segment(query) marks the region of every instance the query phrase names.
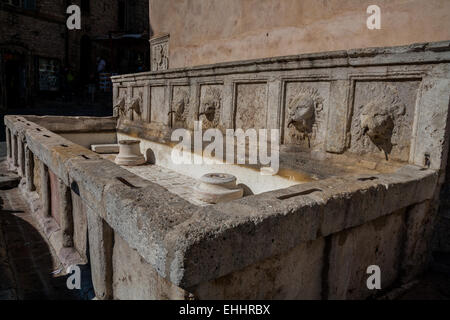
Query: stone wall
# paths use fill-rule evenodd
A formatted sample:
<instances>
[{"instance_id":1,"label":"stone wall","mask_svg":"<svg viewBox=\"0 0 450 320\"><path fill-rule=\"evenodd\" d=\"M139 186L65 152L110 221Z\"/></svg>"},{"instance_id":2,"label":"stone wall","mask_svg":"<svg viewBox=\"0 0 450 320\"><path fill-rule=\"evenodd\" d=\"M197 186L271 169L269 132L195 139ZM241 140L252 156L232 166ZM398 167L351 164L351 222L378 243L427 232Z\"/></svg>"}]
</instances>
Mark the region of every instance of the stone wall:
<instances>
[{"instance_id":1,"label":"stone wall","mask_svg":"<svg viewBox=\"0 0 450 320\"><path fill-rule=\"evenodd\" d=\"M403 45L411 43L450 40L450 3L446 0L379 0L375 2L368 0L330 0L326 1L308 0L209 0L182 0L178 1L150 0L150 24L155 36L170 34L168 57L170 68L175 68L231 61L290 55L296 54L357 48ZM366 21L369 16L366 12L368 5L378 5L381 10L381 30L369 30L366 25Z\"/></svg>"},{"instance_id":2,"label":"stone wall","mask_svg":"<svg viewBox=\"0 0 450 320\"><path fill-rule=\"evenodd\" d=\"M446 135L447 125L450 47L448 41L436 43L426 43L400 47L363 49L226 63L190 68L126 75L113 77L115 114L120 117L119 130L126 134L170 140L170 130L182 127L193 130L195 121L201 120L205 130L209 128L228 129L280 129L282 145L295 146L306 152L330 153L356 155L371 161L375 159L406 162L444 171L447 157ZM310 108L310 117L303 119L302 110Z\"/></svg>"}]
</instances>

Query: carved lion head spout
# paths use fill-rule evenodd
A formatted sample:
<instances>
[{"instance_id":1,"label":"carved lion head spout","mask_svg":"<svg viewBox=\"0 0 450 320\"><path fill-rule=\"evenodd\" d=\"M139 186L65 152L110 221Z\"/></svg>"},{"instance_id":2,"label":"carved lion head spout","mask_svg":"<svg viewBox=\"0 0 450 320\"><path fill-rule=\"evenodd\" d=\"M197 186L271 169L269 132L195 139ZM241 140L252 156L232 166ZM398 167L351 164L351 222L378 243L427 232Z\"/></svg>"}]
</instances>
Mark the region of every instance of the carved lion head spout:
<instances>
[{"instance_id":1,"label":"carved lion head spout","mask_svg":"<svg viewBox=\"0 0 450 320\"><path fill-rule=\"evenodd\" d=\"M395 99L388 101L384 98L379 98L371 101L362 107L360 117L360 123L362 134L368 136L369 138L379 149L384 151L386 160L388 160L388 155L391 151L393 146L391 139L394 131L396 119L405 113L405 107Z\"/></svg>"},{"instance_id":2,"label":"carved lion head spout","mask_svg":"<svg viewBox=\"0 0 450 320\"><path fill-rule=\"evenodd\" d=\"M215 127L218 123L219 116L221 104L221 94L219 90L214 88L208 88L206 92L205 96L202 102L200 110L199 117L203 115L206 119L209 122Z\"/></svg>"},{"instance_id":3,"label":"carved lion head spout","mask_svg":"<svg viewBox=\"0 0 450 320\"><path fill-rule=\"evenodd\" d=\"M125 96L121 96L113 107L114 113L119 117L123 116L126 112L126 98Z\"/></svg>"},{"instance_id":4,"label":"carved lion head spout","mask_svg":"<svg viewBox=\"0 0 450 320\"><path fill-rule=\"evenodd\" d=\"M317 114L321 111L321 99L316 89L312 88L301 88L295 97L290 100L289 105L288 121L287 128L294 127L297 132L295 134L302 139L308 139L308 146L310 146L310 140L314 125L316 121Z\"/></svg>"},{"instance_id":5,"label":"carved lion head spout","mask_svg":"<svg viewBox=\"0 0 450 320\"><path fill-rule=\"evenodd\" d=\"M288 128L293 125L299 132L306 134L312 132L312 126L314 122L315 108L315 101L310 97L303 96L299 98L292 101L291 104L291 110L289 114L289 119Z\"/></svg>"},{"instance_id":6,"label":"carved lion head spout","mask_svg":"<svg viewBox=\"0 0 450 320\"><path fill-rule=\"evenodd\" d=\"M128 110L131 110L135 112L139 115L141 115L142 111L142 101L141 97L134 97L130 102L127 107Z\"/></svg>"},{"instance_id":7,"label":"carved lion head spout","mask_svg":"<svg viewBox=\"0 0 450 320\"><path fill-rule=\"evenodd\" d=\"M199 116L204 115L208 120L209 121L213 121L214 119L215 114L216 110L216 102L212 99L207 99L202 105L202 112L199 113Z\"/></svg>"},{"instance_id":8,"label":"carved lion head spout","mask_svg":"<svg viewBox=\"0 0 450 320\"><path fill-rule=\"evenodd\" d=\"M168 115L173 114L171 113L175 114L175 120L178 121L185 121L186 119L186 114L189 110L189 95L187 92L183 91L182 92L178 99L174 102L173 108L174 109L170 111L169 110Z\"/></svg>"}]
</instances>

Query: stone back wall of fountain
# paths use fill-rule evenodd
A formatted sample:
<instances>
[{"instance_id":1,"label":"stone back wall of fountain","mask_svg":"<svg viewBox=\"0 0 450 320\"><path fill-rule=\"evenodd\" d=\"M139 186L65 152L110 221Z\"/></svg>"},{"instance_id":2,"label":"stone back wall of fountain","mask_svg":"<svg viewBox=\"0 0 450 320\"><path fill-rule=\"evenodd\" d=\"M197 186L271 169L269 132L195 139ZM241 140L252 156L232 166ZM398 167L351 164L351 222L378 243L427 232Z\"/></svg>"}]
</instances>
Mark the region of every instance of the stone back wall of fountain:
<instances>
[{"instance_id":1,"label":"stone back wall of fountain","mask_svg":"<svg viewBox=\"0 0 450 320\"><path fill-rule=\"evenodd\" d=\"M280 129L281 144L295 146L302 150L342 154L354 154L368 158L395 160L437 169L444 169L446 154L445 136L448 109L450 42L438 42L386 48L372 48L263 59L126 75L113 77L114 114L119 117L119 131L143 138L169 140L171 130L178 128L194 129L194 121L201 120L203 128L234 129Z\"/></svg>"}]
</instances>

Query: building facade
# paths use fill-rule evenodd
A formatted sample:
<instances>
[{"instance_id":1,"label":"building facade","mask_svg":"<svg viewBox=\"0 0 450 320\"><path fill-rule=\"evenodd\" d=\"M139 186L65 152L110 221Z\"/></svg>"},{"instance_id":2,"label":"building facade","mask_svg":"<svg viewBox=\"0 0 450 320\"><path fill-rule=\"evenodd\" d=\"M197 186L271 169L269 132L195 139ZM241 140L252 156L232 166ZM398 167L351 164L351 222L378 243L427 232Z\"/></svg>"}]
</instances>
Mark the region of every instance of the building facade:
<instances>
[{"instance_id":1,"label":"building facade","mask_svg":"<svg viewBox=\"0 0 450 320\"><path fill-rule=\"evenodd\" d=\"M96 58L101 57L106 60L108 73L116 73L133 72L147 69L145 63L148 59L148 1L129 1L100 1L78 0L74 1L32 0L1 0L0 8L0 110L5 110L32 105L36 97L54 92L60 92L66 80L66 74L70 71L77 86L82 87L88 82L90 74L94 73L96 68ZM81 12L81 30L67 30L66 20L69 16L66 12L68 6L73 4L79 5Z\"/></svg>"},{"instance_id":2,"label":"building facade","mask_svg":"<svg viewBox=\"0 0 450 320\"><path fill-rule=\"evenodd\" d=\"M394 46L433 41L442 41L450 39L450 1L444 0L299 0L221 0L199 1L181 0L177 1L149 0L150 23L155 36L170 35L168 55L170 68L186 67L198 65L318 52L360 48ZM381 16L381 29L370 30L365 23L370 15L366 11L370 5L379 5Z\"/></svg>"}]
</instances>

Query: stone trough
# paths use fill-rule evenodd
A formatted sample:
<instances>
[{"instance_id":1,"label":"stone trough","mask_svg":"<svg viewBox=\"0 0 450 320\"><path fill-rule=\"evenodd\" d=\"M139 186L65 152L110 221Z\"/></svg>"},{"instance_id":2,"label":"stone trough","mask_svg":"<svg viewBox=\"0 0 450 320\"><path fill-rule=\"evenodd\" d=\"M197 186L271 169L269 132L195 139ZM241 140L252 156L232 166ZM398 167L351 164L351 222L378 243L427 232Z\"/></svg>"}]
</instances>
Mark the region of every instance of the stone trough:
<instances>
[{"instance_id":1,"label":"stone trough","mask_svg":"<svg viewBox=\"0 0 450 320\"><path fill-rule=\"evenodd\" d=\"M109 118L69 117L5 116L9 164L22 178L20 186L50 242L65 264L89 264L96 296L101 299L360 299L379 295L420 275L427 266L430 252L429 246L438 197L448 153L448 115L450 84L450 43L444 42L403 47L354 50L238 62L113 77L115 116ZM197 120L202 120L203 129L276 129L280 130L279 171L270 173L259 165L208 163L201 165L175 163L171 156L175 146L171 136L175 129L184 128L193 131ZM366 284L368 266L379 265L381 272L381 290L369 290ZM211 197L211 175L220 180L223 199ZM105 149L97 145L125 145L129 150ZM123 162L131 153L139 155L134 163Z\"/></svg>"}]
</instances>

